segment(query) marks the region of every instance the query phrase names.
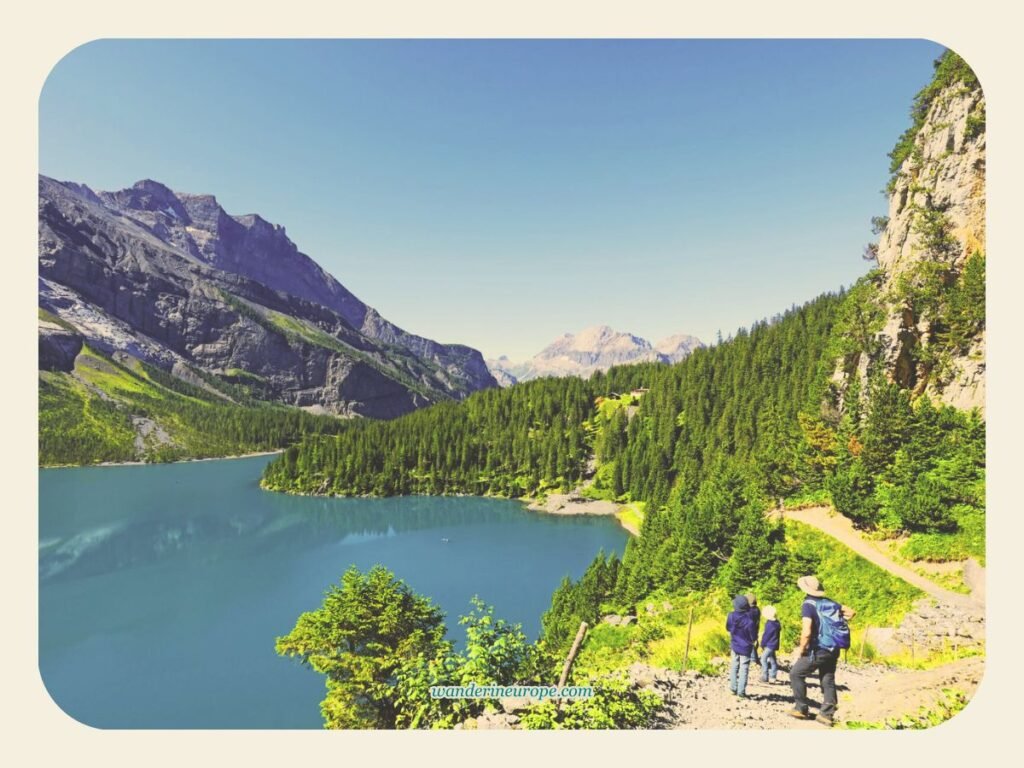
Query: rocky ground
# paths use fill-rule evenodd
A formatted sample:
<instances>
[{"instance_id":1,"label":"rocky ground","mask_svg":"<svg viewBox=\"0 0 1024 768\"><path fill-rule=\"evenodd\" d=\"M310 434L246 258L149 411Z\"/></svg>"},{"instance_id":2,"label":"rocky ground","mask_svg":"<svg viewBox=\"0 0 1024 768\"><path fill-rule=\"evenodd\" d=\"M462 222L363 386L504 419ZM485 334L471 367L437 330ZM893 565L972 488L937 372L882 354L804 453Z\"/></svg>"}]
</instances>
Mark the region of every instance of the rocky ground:
<instances>
[{"instance_id":1,"label":"rocky ground","mask_svg":"<svg viewBox=\"0 0 1024 768\"><path fill-rule=\"evenodd\" d=\"M538 500L531 502L527 507L532 510L544 512L549 514L578 515L588 514L593 515L613 515L620 509L622 505L606 500L598 500L588 499L580 495L578 489L566 494L548 494L543 501Z\"/></svg>"},{"instance_id":2,"label":"rocky ground","mask_svg":"<svg viewBox=\"0 0 1024 768\"><path fill-rule=\"evenodd\" d=\"M760 667L753 667L745 700L730 694L725 676L713 677L679 673L635 665L629 671L633 679L657 691L665 698L667 706L655 727L665 729L821 729L826 727L814 721L795 720L786 713L792 708L792 694L787 671L780 671L778 684L772 685L759 681ZM977 687L984 671L984 658L973 657L928 670L891 669L881 665L860 665L840 663L836 676L839 699L836 721L840 724L851 721L876 722L917 713L923 708L932 708L941 699L943 688L956 688L971 697ZM812 678L807 683L814 713L820 704L821 698L817 680Z\"/></svg>"},{"instance_id":3,"label":"rocky ground","mask_svg":"<svg viewBox=\"0 0 1024 768\"><path fill-rule=\"evenodd\" d=\"M760 682L760 667L752 666L745 699L738 698L729 691L726 673L716 676L677 672L636 663L628 669L629 676L634 685L656 691L666 703L651 728L659 730L762 730L785 729L822 730L827 727L815 721L798 720L786 714L794 707L787 669L781 669L776 684ZM895 669L881 665L840 663L836 676L839 703L835 719L838 727L851 722L879 723L934 708L943 696L944 689L957 689L971 699L984 673L984 657L970 657L928 670ZM463 728L481 730L518 729L518 709L528 705L528 701L505 702L503 711L486 714L465 724ZM809 678L808 692L814 714L822 701L817 679Z\"/></svg>"}]
</instances>

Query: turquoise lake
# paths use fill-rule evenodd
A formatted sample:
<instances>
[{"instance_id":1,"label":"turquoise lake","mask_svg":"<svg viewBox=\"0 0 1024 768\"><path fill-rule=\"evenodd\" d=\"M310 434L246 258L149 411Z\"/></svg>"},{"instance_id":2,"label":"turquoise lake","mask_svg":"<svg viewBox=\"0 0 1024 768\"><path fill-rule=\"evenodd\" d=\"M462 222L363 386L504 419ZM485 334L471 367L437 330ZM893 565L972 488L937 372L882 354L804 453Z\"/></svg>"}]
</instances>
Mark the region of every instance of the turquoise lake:
<instances>
[{"instance_id":1,"label":"turquoise lake","mask_svg":"<svg viewBox=\"0 0 1024 768\"><path fill-rule=\"evenodd\" d=\"M327 499L267 493L257 487L262 469L272 456L178 464L42 470L40 474L39 561L40 611L40 671L51 697L68 715L88 725L106 728L321 728L319 705L324 693L324 677L274 653L274 638L288 632L301 612L318 608L324 591L351 565L364 569L381 562L418 592L431 597L447 613L450 638L463 639L456 617L468 611L473 594L494 605L498 616L521 624L531 640L539 631L539 619L563 576L579 577L599 550L622 553L628 535L612 518L552 516L529 512L518 502L476 498Z\"/></svg>"}]
</instances>

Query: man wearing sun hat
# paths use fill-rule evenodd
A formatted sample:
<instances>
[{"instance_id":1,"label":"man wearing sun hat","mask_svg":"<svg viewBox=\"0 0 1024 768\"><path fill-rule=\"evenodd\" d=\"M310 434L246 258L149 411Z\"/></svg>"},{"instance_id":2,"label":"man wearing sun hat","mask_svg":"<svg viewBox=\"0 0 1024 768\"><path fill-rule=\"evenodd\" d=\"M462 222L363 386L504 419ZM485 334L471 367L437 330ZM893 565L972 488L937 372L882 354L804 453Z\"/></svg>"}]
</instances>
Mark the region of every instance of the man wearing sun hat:
<instances>
[{"instance_id":1,"label":"man wearing sun hat","mask_svg":"<svg viewBox=\"0 0 1024 768\"><path fill-rule=\"evenodd\" d=\"M794 699L794 707L788 714L798 719L812 719L807 696L806 677L817 672L822 690L822 704L816 721L831 727L838 701L835 680L835 674L841 647L849 647L849 631L844 622L853 617L856 611L846 606L841 606L826 597L823 585L816 576L809 575L797 579L797 585L806 595L801 610L801 637L793 655L790 678Z\"/></svg>"}]
</instances>

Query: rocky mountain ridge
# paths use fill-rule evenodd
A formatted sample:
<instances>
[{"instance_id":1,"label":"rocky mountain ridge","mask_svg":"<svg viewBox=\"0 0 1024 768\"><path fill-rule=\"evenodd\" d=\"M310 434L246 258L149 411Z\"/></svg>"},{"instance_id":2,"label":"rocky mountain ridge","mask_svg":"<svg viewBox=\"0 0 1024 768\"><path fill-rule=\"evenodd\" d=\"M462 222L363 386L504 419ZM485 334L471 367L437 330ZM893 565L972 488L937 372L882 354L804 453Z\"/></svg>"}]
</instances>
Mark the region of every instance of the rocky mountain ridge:
<instances>
[{"instance_id":1,"label":"rocky mountain ridge","mask_svg":"<svg viewBox=\"0 0 1024 768\"><path fill-rule=\"evenodd\" d=\"M612 366L643 362L676 363L704 344L698 338L685 334L675 334L655 344L629 333L619 332L606 325L597 325L585 329L576 334L566 333L527 361L517 364L504 357L487 361L488 367L501 386L508 386L516 382L548 376L578 376L586 378L596 371L606 370Z\"/></svg>"},{"instance_id":2,"label":"rocky mountain ridge","mask_svg":"<svg viewBox=\"0 0 1024 768\"><path fill-rule=\"evenodd\" d=\"M840 361L832 380L843 394L855 379L864 393L872 370L879 368L903 387L962 409L985 408L985 348L984 299L986 138L985 127L985 97L973 73L961 58L949 52L937 61L935 79L918 96L911 116L916 120L893 151L893 175L888 188L888 213L874 220L879 242L868 246L867 255L876 259L878 268L871 278L875 293L866 314L872 318L865 325L870 341Z\"/></svg>"},{"instance_id":3,"label":"rocky mountain ridge","mask_svg":"<svg viewBox=\"0 0 1024 768\"><path fill-rule=\"evenodd\" d=\"M41 364L68 371L67 332L103 353L126 354L188 380L190 370L249 386L260 399L346 416L393 417L438 400L457 399L495 383L478 351L459 345L446 345L409 333L382 318L296 247L283 228L254 215L230 216L211 195L179 194L150 179L118 192L96 192L81 184L59 182L41 175L39 186L39 305L66 324L59 334L47 328L40 335Z\"/></svg>"}]
</instances>

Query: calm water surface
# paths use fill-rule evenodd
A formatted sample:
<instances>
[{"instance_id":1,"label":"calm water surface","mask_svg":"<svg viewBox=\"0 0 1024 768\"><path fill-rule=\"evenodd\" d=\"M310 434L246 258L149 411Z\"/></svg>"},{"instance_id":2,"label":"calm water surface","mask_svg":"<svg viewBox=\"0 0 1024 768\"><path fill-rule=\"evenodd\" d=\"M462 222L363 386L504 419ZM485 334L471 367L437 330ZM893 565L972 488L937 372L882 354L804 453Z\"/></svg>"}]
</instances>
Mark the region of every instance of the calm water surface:
<instances>
[{"instance_id":1,"label":"calm water surface","mask_svg":"<svg viewBox=\"0 0 1024 768\"><path fill-rule=\"evenodd\" d=\"M319 702L325 693L323 677L273 653L274 638L289 631L300 613L318 607L324 591L352 564L364 569L381 562L418 592L434 599L447 612L450 638L462 640L456 616L467 612L473 594L494 605L499 616L521 623L531 639L539 632L539 618L563 575L580 576L599 549L621 553L628 535L610 518L549 516L529 512L518 502L476 498L322 499L267 493L258 488L259 475L270 457L164 465L44 470L40 472L40 670L52 698L71 716L91 726L114 728L319 728Z\"/></svg>"}]
</instances>

